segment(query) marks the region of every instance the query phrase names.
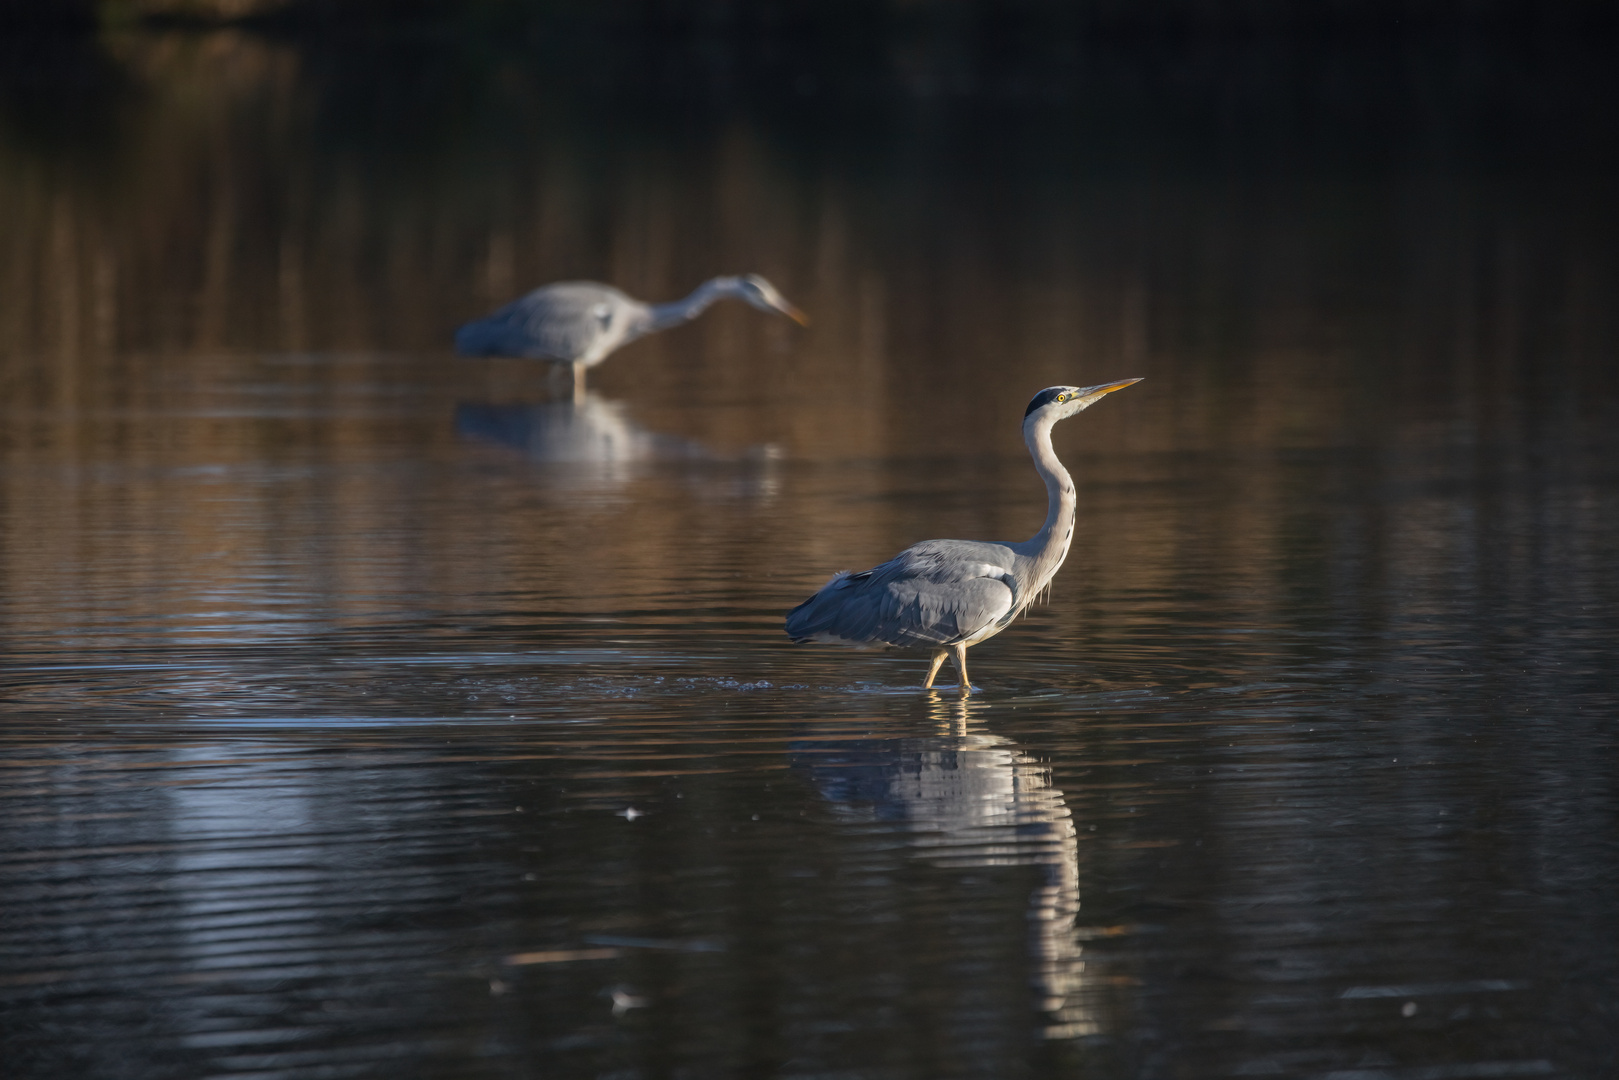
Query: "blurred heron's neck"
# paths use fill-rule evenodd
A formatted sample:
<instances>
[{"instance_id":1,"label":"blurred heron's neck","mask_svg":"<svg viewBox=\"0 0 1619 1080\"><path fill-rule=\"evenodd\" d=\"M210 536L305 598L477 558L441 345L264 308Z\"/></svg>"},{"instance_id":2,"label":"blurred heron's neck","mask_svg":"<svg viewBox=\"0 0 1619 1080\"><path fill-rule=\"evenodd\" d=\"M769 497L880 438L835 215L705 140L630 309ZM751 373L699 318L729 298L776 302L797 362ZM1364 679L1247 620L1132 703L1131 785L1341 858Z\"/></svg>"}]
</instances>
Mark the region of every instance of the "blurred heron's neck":
<instances>
[{"instance_id":1,"label":"blurred heron's neck","mask_svg":"<svg viewBox=\"0 0 1619 1080\"><path fill-rule=\"evenodd\" d=\"M1072 478L1056 455L1051 442L1051 430L1055 421L1048 418L1034 419L1025 425L1025 439L1037 470L1046 485L1048 496L1048 515L1042 528L1026 545L1026 554L1035 560L1038 575L1046 579L1057 570L1067 554L1076 514L1076 496Z\"/></svg>"},{"instance_id":2,"label":"blurred heron's neck","mask_svg":"<svg viewBox=\"0 0 1619 1080\"><path fill-rule=\"evenodd\" d=\"M736 294L736 278L718 277L705 282L684 299L667 303L650 305L652 319L651 330L659 330L689 321L697 316L717 299Z\"/></svg>"}]
</instances>

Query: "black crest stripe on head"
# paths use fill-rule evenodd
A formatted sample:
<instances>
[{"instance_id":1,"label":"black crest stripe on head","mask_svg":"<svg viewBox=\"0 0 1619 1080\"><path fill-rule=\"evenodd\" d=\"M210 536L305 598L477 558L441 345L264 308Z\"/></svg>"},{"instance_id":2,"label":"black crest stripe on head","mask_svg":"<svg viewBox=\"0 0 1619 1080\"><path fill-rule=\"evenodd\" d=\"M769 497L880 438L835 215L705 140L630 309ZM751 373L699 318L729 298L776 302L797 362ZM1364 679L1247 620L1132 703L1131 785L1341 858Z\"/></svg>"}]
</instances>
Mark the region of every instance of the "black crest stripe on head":
<instances>
[{"instance_id":1,"label":"black crest stripe on head","mask_svg":"<svg viewBox=\"0 0 1619 1080\"><path fill-rule=\"evenodd\" d=\"M1053 387L1040 391L1031 400L1025 411L1025 418L1037 409L1054 401L1062 392L1064 388L1060 387Z\"/></svg>"}]
</instances>

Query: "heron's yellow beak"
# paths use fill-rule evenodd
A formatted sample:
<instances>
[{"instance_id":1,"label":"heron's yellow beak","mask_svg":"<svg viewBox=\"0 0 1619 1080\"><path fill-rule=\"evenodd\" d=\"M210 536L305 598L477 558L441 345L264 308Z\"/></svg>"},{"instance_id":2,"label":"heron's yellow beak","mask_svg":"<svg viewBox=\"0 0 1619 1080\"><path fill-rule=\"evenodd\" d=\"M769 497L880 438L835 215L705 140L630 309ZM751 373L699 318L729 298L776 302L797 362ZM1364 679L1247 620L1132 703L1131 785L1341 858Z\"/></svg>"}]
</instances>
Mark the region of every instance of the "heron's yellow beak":
<instances>
[{"instance_id":1,"label":"heron's yellow beak","mask_svg":"<svg viewBox=\"0 0 1619 1080\"><path fill-rule=\"evenodd\" d=\"M1092 386L1080 391L1076 396L1083 397L1089 397L1098 396L1121 389L1142 381L1142 378L1138 377Z\"/></svg>"},{"instance_id":2,"label":"heron's yellow beak","mask_svg":"<svg viewBox=\"0 0 1619 1080\"><path fill-rule=\"evenodd\" d=\"M784 301L783 305L780 309L782 314L786 315L801 326L807 328L810 324L810 319L804 312L793 305Z\"/></svg>"}]
</instances>

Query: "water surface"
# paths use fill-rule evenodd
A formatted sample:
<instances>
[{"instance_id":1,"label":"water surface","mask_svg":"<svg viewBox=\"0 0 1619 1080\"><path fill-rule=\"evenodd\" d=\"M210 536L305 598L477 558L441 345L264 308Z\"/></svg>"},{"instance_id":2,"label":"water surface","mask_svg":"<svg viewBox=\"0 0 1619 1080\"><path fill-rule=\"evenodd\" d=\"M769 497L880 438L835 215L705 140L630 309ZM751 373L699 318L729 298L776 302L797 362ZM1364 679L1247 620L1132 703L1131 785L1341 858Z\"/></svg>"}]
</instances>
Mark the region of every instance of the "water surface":
<instances>
[{"instance_id":1,"label":"water surface","mask_svg":"<svg viewBox=\"0 0 1619 1080\"><path fill-rule=\"evenodd\" d=\"M0 159L0 703L0 1047L8 1077L677 1076L1284 1076L1377 1080L1610 1076L1619 960L1616 737L1615 239L1608 159L1568 127L1477 153L1465 91L1438 93L1439 117L1350 162L1243 95L1261 60L1225 57L1234 128L1201 111L1204 88L1145 103L1121 94L1128 55L1079 78L1149 132L1187 125L1190 150L1115 131L1087 157L1049 134L1098 132L1095 94L1006 103L990 87L941 104L919 71L824 113L716 94L671 126L510 58L442 76L516 126L461 127L405 94L397 127L367 136L368 99L315 47L208 33L110 37L94 56L139 92L59 146L13 105ZM790 646L780 616L835 570L864 568L925 537L1025 538L1045 512L1016 419L1041 386L1146 376L1057 431L1081 492L1081 525L1050 602L971 654L978 695L919 692L925 657ZM596 276L658 300L735 270L762 271L816 319L808 332L737 306L624 350L575 404L528 364L455 360L452 327L534 282ZM1381 145L1296 72L1280 84L1351 145ZM379 76L395 92L423 69L409 51ZM1334 77L1376 86L1351 56Z\"/></svg>"}]
</instances>

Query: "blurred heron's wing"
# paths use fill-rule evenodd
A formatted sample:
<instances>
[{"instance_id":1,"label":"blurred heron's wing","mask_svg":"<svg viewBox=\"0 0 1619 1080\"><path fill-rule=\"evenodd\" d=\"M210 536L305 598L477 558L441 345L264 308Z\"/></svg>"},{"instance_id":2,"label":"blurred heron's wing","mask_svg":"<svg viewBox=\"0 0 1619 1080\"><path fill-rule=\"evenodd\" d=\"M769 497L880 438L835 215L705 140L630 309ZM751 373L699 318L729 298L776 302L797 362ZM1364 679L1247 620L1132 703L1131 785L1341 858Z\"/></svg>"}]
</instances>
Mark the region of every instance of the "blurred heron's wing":
<instances>
[{"instance_id":1,"label":"blurred heron's wing","mask_svg":"<svg viewBox=\"0 0 1619 1080\"><path fill-rule=\"evenodd\" d=\"M456 332L456 349L464 355L493 355L594 363L640 332L646 319L646 307L610 286L589 282L565 282L539 288L484 318L464 325Z\"/></svg>"},{"instance_id":2,"label":"blurred heron's wing","mask_svg":"<svg viewBox=\"0 0 1619 1080\"><path fill-rule=\"evenodd\" d=\"M1003 544L944 540L919 543L884 564L859 574L841 573L787 615L787 633L796 641L820 641L857 645L942 646L970 639L1009 617L1021 603L1020 585L1012 572L1012 552Z\"/></svg>"}]
</instances>

